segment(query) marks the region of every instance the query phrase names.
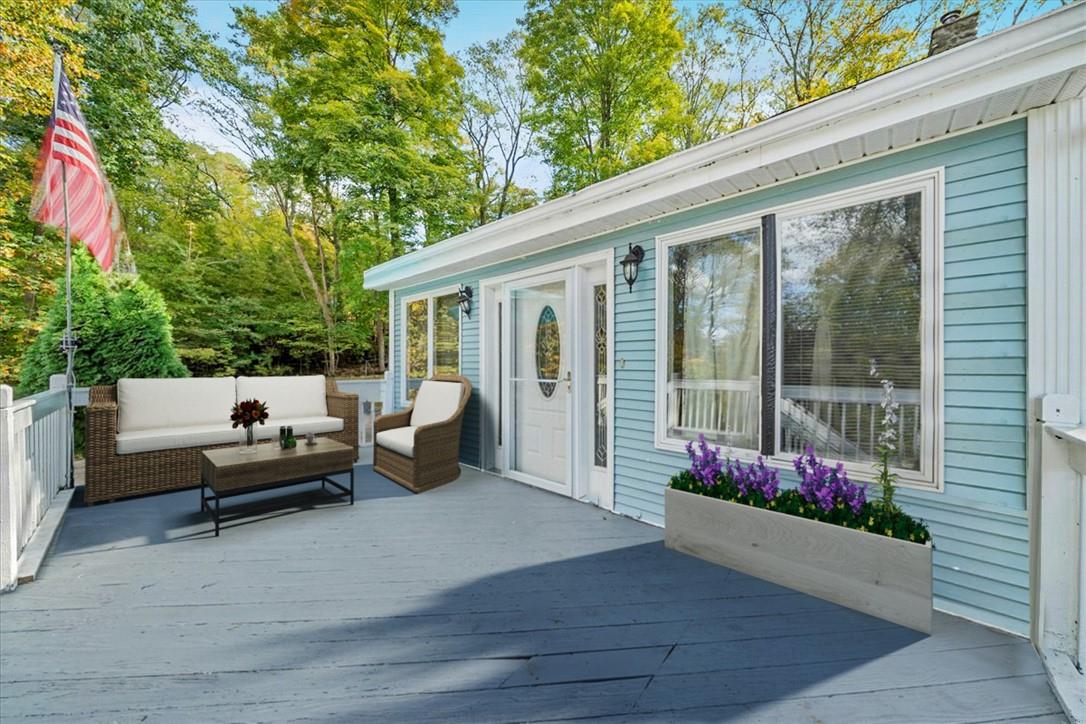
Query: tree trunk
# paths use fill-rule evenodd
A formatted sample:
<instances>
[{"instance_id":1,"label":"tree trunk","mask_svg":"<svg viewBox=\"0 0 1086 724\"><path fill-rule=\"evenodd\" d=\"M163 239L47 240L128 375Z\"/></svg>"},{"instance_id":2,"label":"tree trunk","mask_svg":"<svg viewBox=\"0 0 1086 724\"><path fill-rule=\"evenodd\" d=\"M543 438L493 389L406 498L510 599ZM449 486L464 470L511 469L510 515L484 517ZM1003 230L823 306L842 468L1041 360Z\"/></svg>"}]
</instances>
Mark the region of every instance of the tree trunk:
<instances>
[{"instance_id":1,"label":"tree trunk","mask_svg":"<svg viewBox=\"0 0 1086 724\"><path fill-rule=\"evenodd\" d=\"M335 375L337 368L337 362L334 341L334 319L326 295L316 277L311 266L305 256L304 251L294 231L292 220L284 213L285 230L293 246L299 265L302 269L318 303L326 330L326 375Z\"/></svg>"},{"instance_id":2,"label":"tree trunk","mask_svg":"<svg viewBox=\"0 0 1086 724\"><path fill-rule=\"evenodd\" d=\"M385 345L384 322L379 316L375 321L374 328L374 332L378 356L378 369L383 373L386 369L386 354Z\"/></svg>"}]
</instances>

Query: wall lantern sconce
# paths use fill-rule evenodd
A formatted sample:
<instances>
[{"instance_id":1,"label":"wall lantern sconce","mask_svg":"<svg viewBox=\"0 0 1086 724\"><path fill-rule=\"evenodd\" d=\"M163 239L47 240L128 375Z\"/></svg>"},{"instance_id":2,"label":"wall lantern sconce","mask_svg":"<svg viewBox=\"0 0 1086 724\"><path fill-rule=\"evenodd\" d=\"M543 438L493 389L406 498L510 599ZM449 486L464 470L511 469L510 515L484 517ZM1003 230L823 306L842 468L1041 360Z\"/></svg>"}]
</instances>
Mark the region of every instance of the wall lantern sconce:
<instances>
[{"instance_id":1,"label":"wall lantern sconce","mask_svg":"<svg viewBox=\"0 0 1086 724\"><path fill-rule=\"evenodd\" d=\"M472 305L473 291L470 286L460 285L458 292L458 299L460 310L466 317L470 318L471 306Z\"/></svg>"},{"instance_id":2,"label":"wall lantern sconce","mask_svg":"<svg viewBox=\"0 0 1086 724\"><path fill-rule=\"evenodd\" d=\"M639 245L633 245L631 244L627 255L623 258L621 262L624 278L628 285L631 292L633 285L637 278L639 265L644 260L644 249Z\"/></svg>"}]
</instances>

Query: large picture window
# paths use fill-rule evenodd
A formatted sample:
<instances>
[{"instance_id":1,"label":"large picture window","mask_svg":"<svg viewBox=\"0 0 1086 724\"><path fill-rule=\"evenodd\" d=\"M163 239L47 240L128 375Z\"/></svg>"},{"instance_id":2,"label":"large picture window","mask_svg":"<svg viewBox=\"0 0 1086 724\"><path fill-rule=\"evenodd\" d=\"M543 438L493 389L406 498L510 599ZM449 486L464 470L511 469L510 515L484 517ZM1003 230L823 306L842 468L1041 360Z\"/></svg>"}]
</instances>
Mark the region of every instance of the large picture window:
<instances>
[{"instance_id":1,"label":"large picture window","mask_svg":"<svg viewBox=\"0 0 1086 724\"><path fill-rule=\"evenodd\" d=\"M403 303L405 376L404 381L404 399L413 400L422 381L433 375L457 375L460 371L460 312L457 292L452 292L410 299Z\"/></svg>"},{"instance_id":2,"label":"large picture window","mask_svg":"<svg viewBox=\"0 0 1086 724\"><path fill-rule=\"evenodd\" d=\"M659 237L656 245L663 272L657 280L656 446L677 451L700 435L742 461L763 453L785 465L809 444L824 457L858 464L849 470L861 479L870 472L883 426L893 424L897 446L892 462L903 483L938 487L940 406L938 383L941 358L940 254L937 239L940 229L942 173L938 170L789 206L767 209L761 214ZM882 406L884 379L892 382L899 407L897 417L888 423Z\"/></svg>"}]
</instances>

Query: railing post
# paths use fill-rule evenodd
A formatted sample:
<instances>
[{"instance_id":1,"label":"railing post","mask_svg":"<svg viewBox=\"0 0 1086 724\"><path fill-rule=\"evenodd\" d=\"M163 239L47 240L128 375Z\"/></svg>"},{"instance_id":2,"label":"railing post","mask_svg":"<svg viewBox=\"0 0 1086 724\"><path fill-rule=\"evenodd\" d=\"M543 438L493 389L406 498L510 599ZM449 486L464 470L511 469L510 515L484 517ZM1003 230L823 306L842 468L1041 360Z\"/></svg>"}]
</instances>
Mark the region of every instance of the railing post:
<instances>
[{"instance_id":1,"label":"railing post","mask_svg":"<svg viewBox=\"0 0 1086 724\"><path fill-rule=\"evenodd\" d=\"M31 404L15 405L14 389L7 385L0 385L0 590L9 590L15 587L18 575L17 566L19 550L19 531L21 508L19 492L24 485L29 472L22 432L32 423Z\"/></svg>"},{"instance_id":2,"label":"railing post","mask_svg":"<svg viewBox=\"0 0 1086 724\"><path fill-rule=\"evenodd\" d=\"M71 392L68 388L66 374L54 374L49 376L49 391L68 391L67 406L67 411L65 415L67 431L65 441L66 445L65 488L74 488L74 407Z\"/></svg>"}]
</instances>

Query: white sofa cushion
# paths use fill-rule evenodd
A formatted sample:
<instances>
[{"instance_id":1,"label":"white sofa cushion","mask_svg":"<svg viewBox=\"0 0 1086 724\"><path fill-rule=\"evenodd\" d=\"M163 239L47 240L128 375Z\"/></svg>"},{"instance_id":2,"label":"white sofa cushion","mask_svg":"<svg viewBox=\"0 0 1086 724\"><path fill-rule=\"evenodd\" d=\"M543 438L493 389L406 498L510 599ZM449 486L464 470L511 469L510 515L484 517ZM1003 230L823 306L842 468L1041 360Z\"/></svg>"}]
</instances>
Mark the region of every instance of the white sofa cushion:
<instances>
[{"instance_id":1,"label":"white sofa cushion","mask_svg":"<svg viewBox=\"0 0 1086 724\"><path fill-rule=\"evenodd\" d=\"M122 433L143 430L229 424L230 410L235 401L235 385L233 377L214 378L139 379L123 378L117 381L118 431Z\"/></svg>"},{"instance_id":2,"label":"white sofa cushion","mask_svg":"<svg viewBox=\"0 0 1086 724\"><path fill-rule=\"evenodd\" d=\"M267 404L269 416L264 427L271 425L277 430L282 421L291 418L326 417L328 414L326 397L325 378L321 375L290 377L237 377L237 400L257 399Z\"/></svg>"},{"instance_id":3,"label":"white sofa cushion","mask_svg":"<svg viewBox=\"0 0 1086 724\"><path fill-rule=\"evenodd\" d=\"M377 433L376 438L377 445L410 458L413 458L414 436L416 427L412 426L406 426L382 431Z\"/></svg>"},{"instance_id":4,"label":"white sofa cushion","mask_svg":"<svg viewBox=\"0 0 1086 724\"><path fill-rule=\"evenodd\" d=\"M459 405L462 386L461 383L430 380L424 380L421 385L415 399L410 422L411 426L419 426L446 421L454 415Z\"/></svg>"},{"instance_id":5,"label":"white sofa cushion","mask_svg":"<svg viewBox=\"0 0 1086 724\"><path fill-rule=\"evenodd\" d=\"M239 441L244 432L239 428L234 430L229 423L221 424L175 427L119 432L116 437L116 448L119 455L162 450L208 446Z\"/></svg>"},{"instance_id":6,"label":"white sofa cushion","mask_svg":"<svg viewBox=\"0 0 1086 724\"><path fill-rule=\"evenodd\" d=\"M344 422L341 418L326 416L315 416L311 417L302 417L278 419L272 424L271 417L264 426L255 425L257 439L278 439L279 426L289 426L293 428L293 432L296 438L300 438L309 433L326 433L343 431Z\"/></svg>"}]
</instances>

